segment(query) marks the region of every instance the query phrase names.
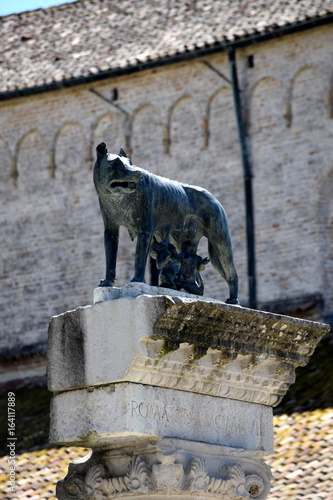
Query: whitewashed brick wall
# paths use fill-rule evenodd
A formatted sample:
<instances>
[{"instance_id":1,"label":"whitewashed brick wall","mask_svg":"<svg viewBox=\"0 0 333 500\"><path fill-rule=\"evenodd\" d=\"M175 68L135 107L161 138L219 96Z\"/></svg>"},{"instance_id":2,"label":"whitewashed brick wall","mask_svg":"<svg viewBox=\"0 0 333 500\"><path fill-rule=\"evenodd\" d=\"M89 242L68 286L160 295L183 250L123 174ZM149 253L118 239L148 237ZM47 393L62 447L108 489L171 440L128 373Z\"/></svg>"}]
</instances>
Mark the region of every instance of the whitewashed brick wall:
<instances>
[{"instance_id":1,"label":"whitewashed brick wall","mask_svg":"<svg viewBox=\"0 0 333 500\"><path fill-rule=\"evenodd\" d=\"M154 69L93 84L0 102L0 160L1 228L0 281L2 292L0 311L0 352L8 348L47 342L47 322L52 315L92 302L92 291L104 274L103 225L92 181L92 172L96 145L104 139L110 152L117 152L122 145L130 154L134 163L155 173L207 188L221 201L227 212L232 238L236 266L240 277L240 301L247 305L247 271L243 177L231 87L202 62L206 60L229 77L227 53L221 53L210 57ZM333 122L332 115L333 27L326 26L256 45L237 51L238 68L254 174L254 184L258 294L259 301L286 299L316 292L324 293L326 314L333 313ZM135 246L124 229L121 234L117 276L119 285L132 278ZM208 265L203 275L206 285L206 295L224 299L228 296L226 284ZM92 90L111 100L114 89L118 89L118 103L124 112L96 95ZM199 254L207 256L207 245L203 241ZM253 55L254 68L248 67L248 55Z\"/></svg>"}]
</instances>

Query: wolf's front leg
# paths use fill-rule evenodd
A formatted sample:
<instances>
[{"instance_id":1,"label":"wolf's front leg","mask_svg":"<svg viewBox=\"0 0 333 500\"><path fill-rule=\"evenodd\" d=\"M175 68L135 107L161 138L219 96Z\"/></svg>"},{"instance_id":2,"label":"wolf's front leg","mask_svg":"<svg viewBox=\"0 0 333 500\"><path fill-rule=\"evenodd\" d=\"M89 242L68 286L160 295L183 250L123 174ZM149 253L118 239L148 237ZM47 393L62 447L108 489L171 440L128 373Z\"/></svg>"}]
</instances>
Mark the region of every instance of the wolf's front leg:
<instances>
[{"instance_id":1,"label":"wolf's front leg","mask_svg":"<svg viewBox=\"0 0 333 500\"><path fill-rule=\"evenodd\" d=\"M137 241L135 259L135 277L130 281L135 282L141 282L145 283L145 270L148 256L151 242L153 234L152 230L140 230L138 233L138 237Z\"/></svg>"},{"instance_id":2,"label":"wolf's front leg","mask_svg":"<svg viewBox=\"0 0 333 500\"><path fill-rule=\"evenodd\" d=\"M116 226L111 229L105 229L104 236L104 242L106 262L106 278L100 282L99 286L105 287L108 286L113 287L116 277L116 262L117 254L119 239L119 227Z\"/></svg>"}]
</instances>

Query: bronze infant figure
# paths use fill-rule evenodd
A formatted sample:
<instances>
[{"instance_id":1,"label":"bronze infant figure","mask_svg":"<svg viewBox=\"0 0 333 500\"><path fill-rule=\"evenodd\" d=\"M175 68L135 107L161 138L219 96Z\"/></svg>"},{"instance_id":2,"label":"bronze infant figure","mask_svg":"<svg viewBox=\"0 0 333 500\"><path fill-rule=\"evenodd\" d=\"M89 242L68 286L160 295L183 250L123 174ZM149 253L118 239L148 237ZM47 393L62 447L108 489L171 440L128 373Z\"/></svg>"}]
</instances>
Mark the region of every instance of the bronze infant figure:
<instances>
[{"instance_id":1,"label":"bronze infant figure","mask_svg":"<svg viewBox=\"0 0 333 500\"><path fill-rule=\"evenodd\" d=\"M150 255L156 262L156 266L159 272L158 277L158 286L161 287L171 288L172 289L177 290L178 288L175 282L176 275L177 275L179 260L175 247L170 243L166 244L166 243L162 241L157 243L154 238L150 248Z\"/></svg>"},{"instance_id":2,"label":"bronze infant figure","mask_svg":"<svg viewBox=\"0 0 333 500\"><path fill-rule=\"evenodd\" d=\"M113 286L116 276L116 264L120 226L126 227L132 240L137 237L133 282L144 282L146 264L152 239L157 242L170 242L180 255L184 242L190 242L195 254L199 241L204 235L208 240L208 251L211 262L216 271L225 279L229 287L228 303L238 304L238 278L233 261L232 249L227 220L224 209L217 199L205 189L185 184L155 175L132 164L122 148L118 154L108 154L106 144L103 142L96 147L97 158L94 168L94 184L97 191L105 229L104 238L106 261L106 276L99 286Z\"/></svg>"}]
</instances>

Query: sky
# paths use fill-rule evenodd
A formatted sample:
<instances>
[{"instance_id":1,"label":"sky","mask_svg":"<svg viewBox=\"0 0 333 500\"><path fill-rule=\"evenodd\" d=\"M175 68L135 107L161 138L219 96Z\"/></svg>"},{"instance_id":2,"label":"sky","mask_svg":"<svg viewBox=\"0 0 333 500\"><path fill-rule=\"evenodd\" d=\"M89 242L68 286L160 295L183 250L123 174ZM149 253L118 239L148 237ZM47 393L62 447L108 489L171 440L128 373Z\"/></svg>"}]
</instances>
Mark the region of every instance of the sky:
<instances>
[{"instance_id":1,"label":"sky","mask_svg":"<svg viewBox=\"0 0 333 500\"><path fill-rule=\"evenodd\" d=\"M0 0L0 16L10 15L8 14L23 12L29 10L34 10L40 8L45 8L64 3L68 3L75 0Z\"/></svg>"}]
</instances>

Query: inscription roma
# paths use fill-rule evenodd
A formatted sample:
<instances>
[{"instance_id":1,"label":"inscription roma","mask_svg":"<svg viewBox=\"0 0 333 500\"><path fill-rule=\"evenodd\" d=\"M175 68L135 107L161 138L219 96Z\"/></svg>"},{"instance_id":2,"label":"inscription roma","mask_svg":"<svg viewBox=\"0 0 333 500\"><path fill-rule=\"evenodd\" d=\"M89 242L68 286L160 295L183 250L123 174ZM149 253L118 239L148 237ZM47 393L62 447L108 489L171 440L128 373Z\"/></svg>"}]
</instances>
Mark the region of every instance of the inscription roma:
<instances>
[{"instance_id":1,"label":"inscription roma","mask_svg":"<svg viewBox=\"0 0 333 500\"><path fill-rule=\"evenodd\" d=\"M249 419L245 417L233 415L225 415L221 413L213 414L203 410L195 410L184 407L180 407L159 403L149 403L142 401L131 400L131 417L135 418L150 419L167 423L178 423L186 426L190 425L205 428L212 427L225 433L235 433L247 435L256 435L262 437L266 435L265 425L261 420L253 419Z\"/></svg>"}]
</instances>

